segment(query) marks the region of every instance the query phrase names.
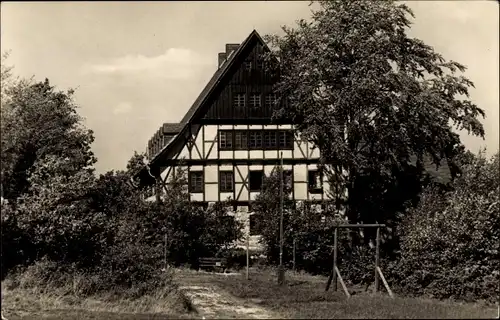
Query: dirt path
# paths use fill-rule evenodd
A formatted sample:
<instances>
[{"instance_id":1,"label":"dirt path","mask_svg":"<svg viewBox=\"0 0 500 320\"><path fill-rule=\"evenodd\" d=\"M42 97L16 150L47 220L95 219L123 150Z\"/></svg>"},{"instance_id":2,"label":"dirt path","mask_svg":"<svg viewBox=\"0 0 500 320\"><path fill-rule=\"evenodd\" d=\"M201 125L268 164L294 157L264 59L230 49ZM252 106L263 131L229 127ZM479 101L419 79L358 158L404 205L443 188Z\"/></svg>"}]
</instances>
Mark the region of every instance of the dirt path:
<instances>
[{"instance_id":1,"label":"dirt path","mask_svg":"<svg viewBox=\"0 0 500 320\"><path fill-rule=\"evenodd\" d=\"M200 318L211 319L223 318L246 319L265 319L280 318L279 316L268 310L258 305L258 301L245 300L237 298L214 284L208 282L202 273L198 274L191 274L178 279L181 285L180 289L189 297L198 311ZM231 275L224 275L229 277Z\"/></svg>"}]
</instances>

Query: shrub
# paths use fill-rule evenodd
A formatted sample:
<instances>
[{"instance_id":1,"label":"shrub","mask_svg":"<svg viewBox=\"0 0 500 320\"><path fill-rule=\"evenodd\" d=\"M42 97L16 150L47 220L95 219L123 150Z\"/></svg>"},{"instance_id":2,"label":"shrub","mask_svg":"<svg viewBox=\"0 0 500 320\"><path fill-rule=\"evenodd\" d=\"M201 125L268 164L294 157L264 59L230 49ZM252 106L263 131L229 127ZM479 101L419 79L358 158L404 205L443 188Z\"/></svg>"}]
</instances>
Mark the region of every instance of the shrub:
<instances>
[{"instance_id":1,"label":"shrub","mask_svg":"<svg viewBox=\"0 0 500 320\"><path fill-rule=\"evenodd\" d=\"M498 270L500 230L500 204L499 200L500 187L499 158L497 153L491 160L487 161L481 153L464 171L463 175L453 183L454 191L439 194L434 188L427 189L423 194L419 205L408 216L403 223L401 251L401 259L393 268L392 276L406 292L416 294L427 294L440 298L478 299L491 300L497 299L499 293L500 274Z\"/></svg>"}]
</instances>

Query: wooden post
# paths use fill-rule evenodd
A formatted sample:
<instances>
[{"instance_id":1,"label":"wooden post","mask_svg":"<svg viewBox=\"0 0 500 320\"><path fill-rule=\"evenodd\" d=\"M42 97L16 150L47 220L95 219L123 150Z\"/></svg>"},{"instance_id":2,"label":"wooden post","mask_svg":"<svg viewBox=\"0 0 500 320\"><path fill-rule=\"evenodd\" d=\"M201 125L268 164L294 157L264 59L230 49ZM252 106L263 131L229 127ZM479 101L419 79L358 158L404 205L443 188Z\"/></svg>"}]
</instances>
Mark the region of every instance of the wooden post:
<instances>
[{"instance_id":1,"label":"wooden post","mask_svg":"<svg viewBox=\"0 0 500 320\"><path fill-rule=\"evenodd\" d=\"M164 239L164 267L165 271L167 268L167 242L168 238L167 234L165 234Z\"/></svg>"},{"instance_id":2,"label":"wooden post","mask_svg":"<svg viewBox=\"0 0 500 320\"><path fill-rule=\"evenodd\" d=\"M379 275L378 271L379 265L379 260L380 240L380 227L377 227L376 234L376 251L375 270L375 280L374 284L375 286L374 291L377 292L378 292L379 288Z\"/></svg>"},{"instance_id":3,"label":"wooden post","mask_svg":"<svg viewBox=\"0 0 500 320\"><path fill-rule=\"evenodd\" d=\"M336 291L337 291L337 265L338 245L338 229L339 228L335 227L334 234L334 245L333 264L333 290Z\"/></svg>"},{"instance_id":4,"label":"wooden post","mask_svg":"<svg viewBox=\"0 0 500 320\"><path fill-rule=\"evenodd\" d=\"M384 285L391 298L394 298L394 295L387 282L380 268L378 267L377 266L376 270L379 274L381 279L382 279Z\"/></svg>"},{"instance_id":5,"label":"wooden post","mask_svg":"<svg viewBox=\"0 0 500 320\"><path fill-rule=\"evenodd\" d=\"M247 238L246 249L246 279L249 280L249 240L250 236L248 232Z\"/></svg>"},{"instance_id":6,"label":"wooden post","mask_svg":"<svg viewBox=\"0 0 500 320\"><path fill-rule=\"evenodd\" d=\"M293 242L293 270L295 273L296 269L296 240L294 237Z\"/></svg>"},{"instance_id":7,"label":"wooden post","mask_svg":"<svg viewBox=\"0 0 500 320\"><path fill-rule=\"evenodd\" d=\"M351 296L348 290L346 285L341 276L340 273L339 269L336 266L334 270L339 279L339 281L341 284L345 294L346 294L347 298L350 298Z\"/></svg>"}]
</instances>

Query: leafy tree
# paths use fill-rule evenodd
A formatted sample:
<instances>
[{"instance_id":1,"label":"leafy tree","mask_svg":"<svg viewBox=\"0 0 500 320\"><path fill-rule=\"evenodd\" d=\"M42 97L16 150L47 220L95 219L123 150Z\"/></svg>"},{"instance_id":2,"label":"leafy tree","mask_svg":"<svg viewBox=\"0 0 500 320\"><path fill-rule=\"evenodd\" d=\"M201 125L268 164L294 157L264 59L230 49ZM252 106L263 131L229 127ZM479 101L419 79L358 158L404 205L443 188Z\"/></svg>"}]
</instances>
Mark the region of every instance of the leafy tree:
<instances>
[{"instance_id":1,"label":"leafy tree","mask_svg":"<svg viewBox=\"0 0 500 320\"><path fill-rule=\"evenodd\" d=\"M144 153L139 153L135 150L133 156L129 160L127 164L126 170L131 176L135 173L137 172L145 166L146 162L146 154Z\"/></svg>"},{"instance_id":2,"label":"leafy tree","mask_svg":"<svg viewBox=\"0 0 500 320\"><path fill-rule=\"evenodd\" d=\"M481 153L477 156L464 168L462 176L453 182L453 192L440 192L433 188L426 189L419 204L403 221L401 259L395 267L392 277L406 291L412 293L428 293L440 298L460 298L483 299L494 301L498 298L499 290L500 274L498 270L500 235L500 187L499 154L498 152L489 160Z\"/></svg>"},{"instance_id":3,"label":"leafy tree","mask_svg":"<svg viewBox=\"0 0 500 320\"><path fill-rule=\"evenodd\" d=\"M329 274L332 269L332 256L334 225L346 223L337 211L327 210L318 210L306 202L295 203L290 199L291 187L289 178L285 175L283 181L284 210L283 225L284 232L283 249L283 262L290 268L292 264L294 243L295 240L296 260L296 269L318 274ZM265 178L262 190L251 207L259 217L258 224L262 236L261 240L265 247L265 252L268 259L268 263L277 264L279 260L279 254L280 236L279 232L280 218L280 167L278 166L269 177ZM338 260L341 271L347 282L361 282L367 275L373 275L372 268L375 253L367 246L354 247L350 245L348 229L338 233L339 248Z\"/></svg>"},{"instance_id":4,"label":"leafy tree","mask_svg":"<svg viewBox=\"0 0 500 320\"><path fill-rule=\"evenodd\" d=\"M267 37L271 45L273 57L277 57L279 70L280 79L275 88L280 97L288 97L274 117L291 117L301 135L321 150L321 159L326 173L337 188L333 195L339 203L346 206L350 221L381 222L394 217L394 212L401 209L405 201L414 200L421 184L425 158L429 157L436 166L447 162L453 174L459 172L456 159L465 150L455 129L465 130L471 134L484 137L484 129L478 118L485 113L468 99L468 89L474 84L460 73L465 71L465 66L445 59L422 41L407 35L413 14L407 6L393 1L319 1L319 10L313 11L311 21L300 20L295 28L283 27L284 36L272 35ZM413 177L410 183L415 192L404 195L395 209L389 205L398 194L391 191L403 190L404 180ZM384 216L389 210L392 216Z\"/></svg>"},{"instance_id":5,"label":"leafy tree","mask_svg":"<svg viewBox=\"0 0 500 320\"><path fill-rule=\"evenodd\" d=\"M265 245L266 253L270 261L274 263L278 262L279 256L280 232L281 203L280 195L283 196L284 233L288 234L291 227L290 222L290 216L293 215L294 208L294 204L290 197L292 189L291 182L286 175L283 175L283 188L281 194L281 185L282 181L280 175L282 171L282 166L276 166L269 177L265 177L263 183L261 191L252 204L252 209L257 216L256 226L261 232L263 244Z\"/></svg>"},{"instance_id":6,"label":"leafy tree","mask_svg":"<svg viewBox=\"0 0 500 320\"><path fill-rule=\"evenodd\" d=\"M29 180L35 164L39 160L52 156L68 160L64 165L65 174L72 175L83 169L92 167L96 160L89 148L94 139L92 131L84 128L81 123L82 119L77 113L77 107L73 100L73 89L66 92L55 91L47 79L43 82L33 83L29 81L19 81L6 92L8 98L2 107L1 128L1 147L2 163L1 174L4 197L8 199L15 199L29 190L30 186Z\"/></svg>"},{"instance_id":7,"label":"leafy tree","mask_svg":"<svg viewBox=\"0 0 500 320\"><path fill-rule=\"evenodd\" d=\"M30 236L31 243L36 251L36 256L30 259L46 256L50 259L64 263L75 262L88 266L92 265L98 257L106 243L107 222L104 215L89 208L89 190L95 185L95 179L91 170L81 170L75 173L71 161L52 156L48 156L35 162L28 182L30 186L27 193L17 199L16 220L18 228Z\"/></svg>"}]
</instances>

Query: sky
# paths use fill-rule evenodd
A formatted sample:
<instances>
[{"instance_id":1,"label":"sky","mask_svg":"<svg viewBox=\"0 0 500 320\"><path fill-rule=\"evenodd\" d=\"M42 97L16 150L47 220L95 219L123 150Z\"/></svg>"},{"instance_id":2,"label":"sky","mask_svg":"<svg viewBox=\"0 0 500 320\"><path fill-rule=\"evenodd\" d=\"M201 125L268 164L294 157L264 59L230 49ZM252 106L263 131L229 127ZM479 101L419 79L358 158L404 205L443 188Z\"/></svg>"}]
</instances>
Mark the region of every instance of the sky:
<instances>
[{"instance_id":1,"label":"sky","mask_svg":"<svg viewBox=\"0 0 500 320\"><path fill-rule=\"evenodd\" d=\"M224 51L225 43L241 43L254 28L262 35L279 32L282 25L294 26L296 20L310 17L309 1L216 1L210 2L182 1L160 2L1 2L1 52L11 51L6 64L14 65L14 75L41 80L46 78L60 90L76 88L75 99L86 126L94 131L95 139L93 150L98 159L97 172L123 169L135 150L141 152L145 151L149 139L164 122L176 122L181 119L217 68L217 53ZM474 153L486 145L490 154L499 149L499 11L498 1L411 1L407 3L416 15L410 34L432 46L447 59L457 61L469 67L465 74L476 86L471 91L471 100L485 110L487 118L483 120L486 133L485 140L461 134L463 143Z\"/></svg>"}]
</instances>

